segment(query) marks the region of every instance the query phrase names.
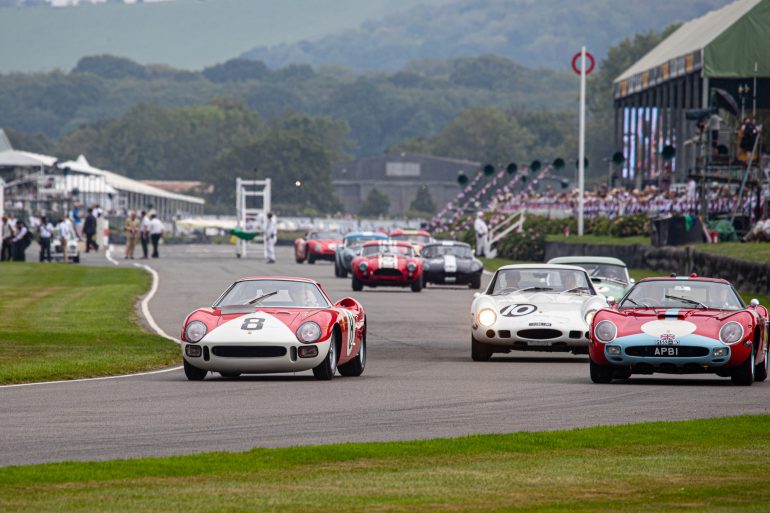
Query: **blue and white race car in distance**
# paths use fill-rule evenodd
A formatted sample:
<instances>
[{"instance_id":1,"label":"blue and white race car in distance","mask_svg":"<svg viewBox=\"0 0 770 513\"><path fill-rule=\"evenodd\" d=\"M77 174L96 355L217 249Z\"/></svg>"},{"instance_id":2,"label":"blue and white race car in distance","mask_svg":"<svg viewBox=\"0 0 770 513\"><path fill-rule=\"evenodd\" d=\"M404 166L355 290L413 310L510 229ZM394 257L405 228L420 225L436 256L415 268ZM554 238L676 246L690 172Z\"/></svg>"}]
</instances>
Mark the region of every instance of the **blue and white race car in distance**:
<instances>
[{"instance_id":1,"label":"blue and white race car in distance","mask_svg":"<svg viewBox=\"0 0 770 513\"><path fill-rule=\"evenodd\" d=\"M350 232L344 236L342 244L337 247L335 254L335 277L346 278L351 271L351 263L353 259L361 254L361 249L364 243L377 240L387 240L388 236L384 233L372 232Z\"/></svg>"}]
</instances>

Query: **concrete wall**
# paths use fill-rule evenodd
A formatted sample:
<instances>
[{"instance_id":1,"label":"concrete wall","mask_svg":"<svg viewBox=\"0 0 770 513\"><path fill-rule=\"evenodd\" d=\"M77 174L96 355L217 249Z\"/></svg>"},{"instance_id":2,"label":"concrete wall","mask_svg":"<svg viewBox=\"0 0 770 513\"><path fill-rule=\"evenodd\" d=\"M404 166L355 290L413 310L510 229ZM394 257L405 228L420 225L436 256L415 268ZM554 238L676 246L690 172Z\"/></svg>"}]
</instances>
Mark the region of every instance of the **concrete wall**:
<instances>
[{"instance_id":1,"label":"concrete wall","mask_svg":"<svg viewBox=\"0 0 770 513\"><path fill-rule=\"evenodd\" d=\"M697 246L675 247L654 247L643 245L600 245L547 242L545 249L545 260L561 256L602 256L615 257L624 261L629 267L650 269L665 275L675 272L679 275L688 275L695 272L700 276L727 279L740 291L751 291L765 295L770 295L770 263L749 262L725 256L698 251Z\"/></svg>"}]
</instances>

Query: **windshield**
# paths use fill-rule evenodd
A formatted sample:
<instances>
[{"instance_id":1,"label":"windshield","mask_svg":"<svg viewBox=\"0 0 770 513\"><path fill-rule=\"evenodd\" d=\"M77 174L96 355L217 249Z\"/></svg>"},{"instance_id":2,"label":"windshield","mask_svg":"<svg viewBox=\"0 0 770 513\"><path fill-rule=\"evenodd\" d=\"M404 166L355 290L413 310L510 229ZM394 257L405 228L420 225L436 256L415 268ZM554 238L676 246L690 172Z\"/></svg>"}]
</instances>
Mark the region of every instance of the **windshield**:
<instances>
[{"instance_id":1,"label":"windshield","mask_svg":"<svg viewBox=\"0 0 770 513\"><path fill-rule=\"evenodd\" d=\"M401 241L416 242L421 244L425 244L431 241L431 239L429 236L414 234L402 234L396 235L391 236L391 239Z\"/></svg>"},{"instance_id":2,"label":"windshield","mask_svg":"<svg viewBox=\"0 0 770 513\"><path fill-rule=\"evenodd\" d=\"M474 257L469 246L459 245L433 245L423 248L422 255L425 259L437 258L448 255L454 256L458 258L467 259Z\"/></svg>"},{"instance_id":3,"label":"windshield","mask_svg":"<svg viewBox=\"0 0 770 513\"><path fill-rule=\"evenodd\" d=\"M509 269L499 270L494 277L489 293L493 295L513 293L519 291L543 291L559 293L565 292L596 294L588 281L584 271L557 269L547 269L539 268L523 269Z\"/></svg>"},{"instance_id":4,"label":"windshield","mask_svg":"<svg viewBox=\"0 0 770 513\"><path fill-rule=\"evenodd\" d=\"M308 235L308 240L340 240L342 237L340 233L334 232L313 232Z\"/></svg>"},{"instance_id":5,"label":"windshield","mask_svg":"<svg viewBox=\"0 0 770 513\"><path fill-rule=\"evenodd\" d=\"M744 308L744 304L730 284L703 281L681 280L654 280L637 283L620 303L619 308L663 308L667 309L678 308L692 309L697 308L705 308L735 310Z\"/></svg>"},{"instance_id":6,"label":"windshield","mask_svg":"<svg viewBox=\"0 0 770 513\"><path fill-rule=\"evenodd\" d=\"M603 278L620 282L627 285L629 283L627 272L625 267L611 264L587 263L568 264L570 265L576 265L585 269L591 278Z\"/></svg>"},{"instance_id":7,"label":"windshield","mask_svg":"<svg viewBox=\"0 0 770 513\"><path fill-rule=\"evenodd\" d=\"M272 307L319 308L329 307L330 303L315 284L307 282L283 280L246 280L235 283L220 299L214 306L219 307L226 306L247 305L252 301L255 306Z\"/></svg>"},{"instance_id":8,"label":"windshield","mask_svg":"<svg viewBox=\"0 0 770 513\"><path fill-rule=\"evenodd\" d=\"M401 246L386 244L380 245L365 246L362 251L362 256L366 257L380 254L385 255L398 255L408 257L413 257L414 255L412 247L406 246Z\"/></svg>"},{"instance_id":9,"label":"windshield","mask_svg":"<svg viewBox=\"0 0 770 513\"><path fill-rule=\"evenodd\" d=\"M382 237L370 236L358 236L354 237L345 239L345 247L357 247L362 245L366 242L377 240L382 240Z\"/></svg>"}]
</instances>

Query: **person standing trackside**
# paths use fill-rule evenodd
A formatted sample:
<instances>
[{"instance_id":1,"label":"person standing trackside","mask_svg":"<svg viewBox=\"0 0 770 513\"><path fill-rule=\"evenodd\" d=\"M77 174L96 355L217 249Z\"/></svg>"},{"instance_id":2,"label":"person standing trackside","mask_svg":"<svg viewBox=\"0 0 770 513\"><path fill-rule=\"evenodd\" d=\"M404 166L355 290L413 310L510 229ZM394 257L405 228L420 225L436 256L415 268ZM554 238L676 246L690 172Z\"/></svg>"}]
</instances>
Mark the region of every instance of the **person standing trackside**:
<instances>
[{"instance_id":1,"label":"person standing trackside","mask_svg":"<svg viewBox=\"0 0 770 513\"><path fill-rule=\"evenodd\" d=\"M474 229L476 236L476 256L485 256L486 250L486 238L488 233L488 229L487 225L483 219L483 212L477 212L477 217L474 223Z\"/></svg>"},{"instance_id":2,"label":"person standing trackside","mask_svg":"<svg viewBox=\"0 0 770 513\"><path fill-rule=\"evenodd\" d=\"M158 243L164 232L164 228L163 224L160 220L155 214L152 214L151 219L149 225L149 232L153 248L152 258L159 258L158 247Z\"/></svg>"},{"instance_id":3,"label":"person standing trackside","mask_svg":"<svg viewBox=\"0 0 770 513\"><path fill-rule=\"evenodd\" d=\"M51 261L51 241L53 236L54 228L52 224L48 220L46 216L42 216L40 223L37 230L39 237L40 250L39 257L39 262Z\"/></svg>"},{"instance_id":4,"label":"person standing trackside","mask_svg":"<svg viewBox=\"0 0 770 513\"><path fill-rule=\"evenodd\" d=\"M141 211L140 234L140 239L142 247L143 253L143 259L148 259L148 248L150 237L149 233L150 221L145 211Z\"/></svg>"},{"instance_id":5,"label":"person standing trackside","mask_svg":"<svg viewBox=\"0 0 770 513\"><path fill-rule=\"evenodd\" d=\"M87 254L92 246L97 253L99 248L94 239L97 231L97 222L96 218L93 213L93 209L89 207L87 215L83 224L83 232L86 237L86 252Z\"/></svg>"},{"instance_id":6,"label":"person standing trackside","mask_svg":"<svg viewBox=\"0 0 770 513\"><path fill-rule=\"evenodd\" d=\"M138 219L135 211L131 211L130 217L125 220L124 229L126 237L126 242L125 259L133 259L136 242L141 228L141 221Z\"/></svg>"},{"instance_id":7,"label":"person standing trackside","mask_svg":"<svg viewBox=\"0 0 770 513\"><path fill-rule=\"evenodd\" d=\"M19 220L17 223L17 231L12 243L13 257L13 261L25 261L25 252L31 241L31 235L26 225L23 221Z\"/></svg>"},{"instance_id":8,"label":"person standing trackside","mask_svg":"<svg viewBox=\"0 0 770 513\"><path fill-rule=\"evenodd\" d=\"M2 248L0 254L0 261L10 261L12 258L12 241L14 233L9 219L5 215L2 218Z\"/></svg>"},{"instance_id":9,"label":"person standing trackside","mask_svg":"<svg viewBox=\"0 0 770 513\"><path fill-rule=\"evenodd\" d=\"M275 263L275 247L277 239L277 224L274 216L272 212L269 212L265 221L264 228L264 239L265 257L268 263Z\"/></svg>"},{"instance_id":10,"label":"person standing trackside","mask_svg":"<svg viewBox=\"0 0 770 513\"><path fill-rule=\"evenodd\" d=\"M69 239L74 237L74 229L71 221L66 214L63 214L57 228L58 236L60 240L64 263L68 262L67 248Z\"/></svg>"}]
</instances>

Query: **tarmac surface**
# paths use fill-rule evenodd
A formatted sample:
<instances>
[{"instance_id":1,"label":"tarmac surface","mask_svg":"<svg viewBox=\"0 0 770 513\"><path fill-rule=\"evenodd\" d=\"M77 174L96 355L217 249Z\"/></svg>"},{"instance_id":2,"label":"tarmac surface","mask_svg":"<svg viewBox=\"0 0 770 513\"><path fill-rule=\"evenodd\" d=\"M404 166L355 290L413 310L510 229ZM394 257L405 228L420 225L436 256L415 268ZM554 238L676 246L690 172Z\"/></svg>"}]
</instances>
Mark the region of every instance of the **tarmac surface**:
<instances>
[{"instance_id":1,"label":"tarmac surface","mask_svg":"<svg viewBox=\"0 0 770 513\"><path fill-rule=\"evenodd\" d=\"M0 388L0 462L1 466L72 460L99 460L218 451L240 451L258 447L416 439L487 433L546 430L648 421L687 419L770 412L770 382L743 388L715 376L641 376L608 385L594 385L589 380L587 356L514 352L485 363L471 362L469 315L473 292L465 287L430 287L418 293L396 288L376 288L353 294L349 279L334 278L333 263L295 264L290 248L278 248L279 263L266 265L257 246L247 258L235 259L233 246L164 246L160 259L127 261L120 259L122 247L113 252L120 266L146 262L160 274L159 288L149 307L160 328L177 337L186 314L197 307L210 305L225 287L238 277L268 274L317 278L333 300L352 295L366 308L368 323L368 362L363 376L356 378L337 377L330 382L315 381L310 371L293 375L249 376L228 380L212 374L203 382L187 382L182 370L110 379ZM84 255L84 264L111 265L102 255Z\"/></svg>"}]
</instances>

